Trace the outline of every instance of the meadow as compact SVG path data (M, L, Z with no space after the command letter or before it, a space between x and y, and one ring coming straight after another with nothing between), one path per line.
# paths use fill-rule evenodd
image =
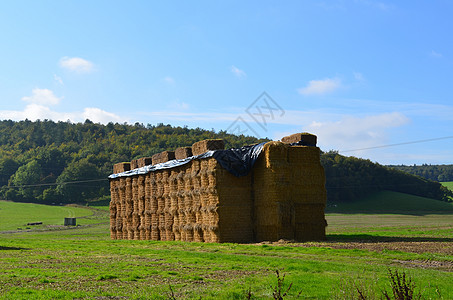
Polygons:
M221 244L143 241L111 240L108 227L108 210L89 207L39 207L43 214L38 219L45 224L24 230L25 219L16 220L14 214L23 218L24 207L16 214L8 213L8 225L0 224L0 299L201 299L272 299L277 286L277 269L280 280L284 277L282 287L285 291L292 284L285 299L295 298L299 295L301 299L348 299L357 298L357 289L361 290L369 299L380 299L384 290L390 291L388 276L389 269L407 273L416 285L416 291L421 293L425 299L453 299L453 211L449 205L439 207L439 201L431 202L413 198L410 211L398 210L394 213L378 208L374 212L367 202L330 207L326 215L327 223L327 241L299 243L285 241L248 244ZM385 195L374 195L374 202L388 201L397 207L402 206L411 198L407 195L383 193ZM64 213L77 217L79 226L63 227ZM0 220L7 209L14 210L11 206L24 204L0 201ZM55 220L49 219L58 213L62 214ZM45 213L46 208L53 213Z

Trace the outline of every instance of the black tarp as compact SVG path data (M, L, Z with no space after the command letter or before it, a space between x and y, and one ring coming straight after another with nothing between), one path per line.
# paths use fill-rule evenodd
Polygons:
M249 173L262 150L265 143L264 142L259 144L240 147L242 148L223 150L214 150L195 156L184 159L176 160L172 160L167 162L154 165L151 165L120 173L110 175L109 179L138 175L160 170L169 169L184 165L195 159L201 159L213 157L218 161L220 165L235 176L238 177L245 176Z

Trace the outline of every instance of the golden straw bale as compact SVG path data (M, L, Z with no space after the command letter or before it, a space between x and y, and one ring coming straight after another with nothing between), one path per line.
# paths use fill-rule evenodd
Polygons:
M298 133L283 137L281 140L284 143L288 143L288 144L301 142L308 145L312 146L316 146L317 140L317 136L309 133L304 132L306 133Z
M138 204L139 206L138 199L139 194L138 185L138 176L133 176L132 179L131 185L132 191L132 195L133 211L136 212L138 211Z
M164 213L160 213L158 216L159 220L158 227L160 236L160 240L166 241L167 239L166 234L165 219L165 215Z
M320 164L320 150L318 147L304 146L290 146L288 149L288 161L292 164L308 163L309 164Z
M125 172L131 170L131 167L129 162L124 162L120 163L114 164L113 169L113 173L115 174Z
M210 150L223 150L225 146L224 140L220 139L208 139L201 141L197 142L192 145L192 152L194 156L199 155L204 153Z
M152 156L152 164L155 165L157 164L166 162L175 159L175 152L173 151L163 151L163 152L156 154Z
M281 142L272 141L265 144L264 144L262 152L264 158L266 163L266 167L271 167L271 164L279 163L288 161L288 150L290 147L289 145Z
M139 228L138 228L140 232L139 239L141 240L145 240L146 238L146 228L145 215L141 215L140 218L140 224Z
M192 156L192 148L190 147L180 147L175 150L175 158L178 159L184 159Z
M138 168L138 161L139 160L135 159L130 162L130 166L131 170Z
M179 228L180 236L180 240L183 241L187 241L187 238L186 231L184 230L182 225L180 225L180 230Z
M142 157L137 160L137 167L140 168L145 166L153 164L152 163L152 157Z
M157 226L152 226L151 229L151 240L157 241L155 240L160 240L160 235L158 226L156 225Z
M202 227L200 224L195 224L194 227L194 241L197 242L204 242Z

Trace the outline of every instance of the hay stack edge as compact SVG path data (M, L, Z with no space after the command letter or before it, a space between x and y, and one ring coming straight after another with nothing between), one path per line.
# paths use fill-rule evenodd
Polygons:
M224 140L206 140L195 143L192 147L177 148L174 152L168 151L129 162L115 164L110 179L111 194L110 211L110 230L112 239L160 240L169 241L174 240L204 242L237 242L241 243L267 241L277 241L281 239L304 241L325 239L325 231L326 223L324 215L326 200L325 177L323 168L320 163L320 150L316 145L316 136L308 133L300 133L282 138L281 142L271 141L261 146L259 155L247 175L238 177L226 170L215 157L204 154L224 151Z

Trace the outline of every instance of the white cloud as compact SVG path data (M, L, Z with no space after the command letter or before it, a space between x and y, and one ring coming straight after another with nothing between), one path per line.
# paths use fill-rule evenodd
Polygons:
M48 107L40 104L32 103L25 107L23 111L0 111L0 119L9 119L18 121L21 120L28 119L33 121L46 119L56 121L65 121L69 120L72 122L84 122L87 118L96 123L101 123L105 124L109 122L117 122L122 123L128 121L115 114L96 108L85 108L83 112L60 112L52 110Z
M166 76L163 80L168 83L170 84L174 84L175 82L174 78L170 77L171 76Z
M87 60L77 57L71 57L73 58L68 57L64 57L60 59L60 66L65 69L75 72L80 73L88 73L94 70L94 66L93 63Z
M364 81L365 79L362 73L358 72L353 72L354 77L356 81Z
M388 11L394 9L395 6L392 4L388 4L380 1L364 0L357 0L354 2L369 6L370 7L383 11Z
M442 58L443 56L442 54L433 50L430 52L430 56L436 58Z
M246 73L242 70L233 65L232 67L231 65L231 71L236 77L241 78L242 78L246 77Z
M388 130L397 127L407 124L409 120L406 116L398 112L393 112L363 117L344 116L340 121L313 122L303 130L316 134L321 142L322 148L325 150L335 149L333 150L349 150L366 148L384 144L389 134Z
M22 100L28 102L36 104L47 105L54 105L59 103L62 98L59 98L55 96L51 90L47 89L42 89L36 88L32 90L32 96L28 97L28 96L23 97Z
M188 103L178 101L178 102L171 103L169 106L169 108L176 110L188 110L190 106Z
M298 89L299 94L306 95L319 95L329 93L334 91L340 88L341 86L341 80L338 78L325 78L327 79L317 80L311 80L306 87Z
M64 84L62 78L55 74L54 75L54 80L61 85L62 85Z
M88 119L94 122L95 123L101 123L105 124L109 122L119 122L124 121L122 118L117 115L116 114L105 111L98 108L85 108L83 113L81 114L83 119ZM81 119L76 117L76 118L80 120Z

